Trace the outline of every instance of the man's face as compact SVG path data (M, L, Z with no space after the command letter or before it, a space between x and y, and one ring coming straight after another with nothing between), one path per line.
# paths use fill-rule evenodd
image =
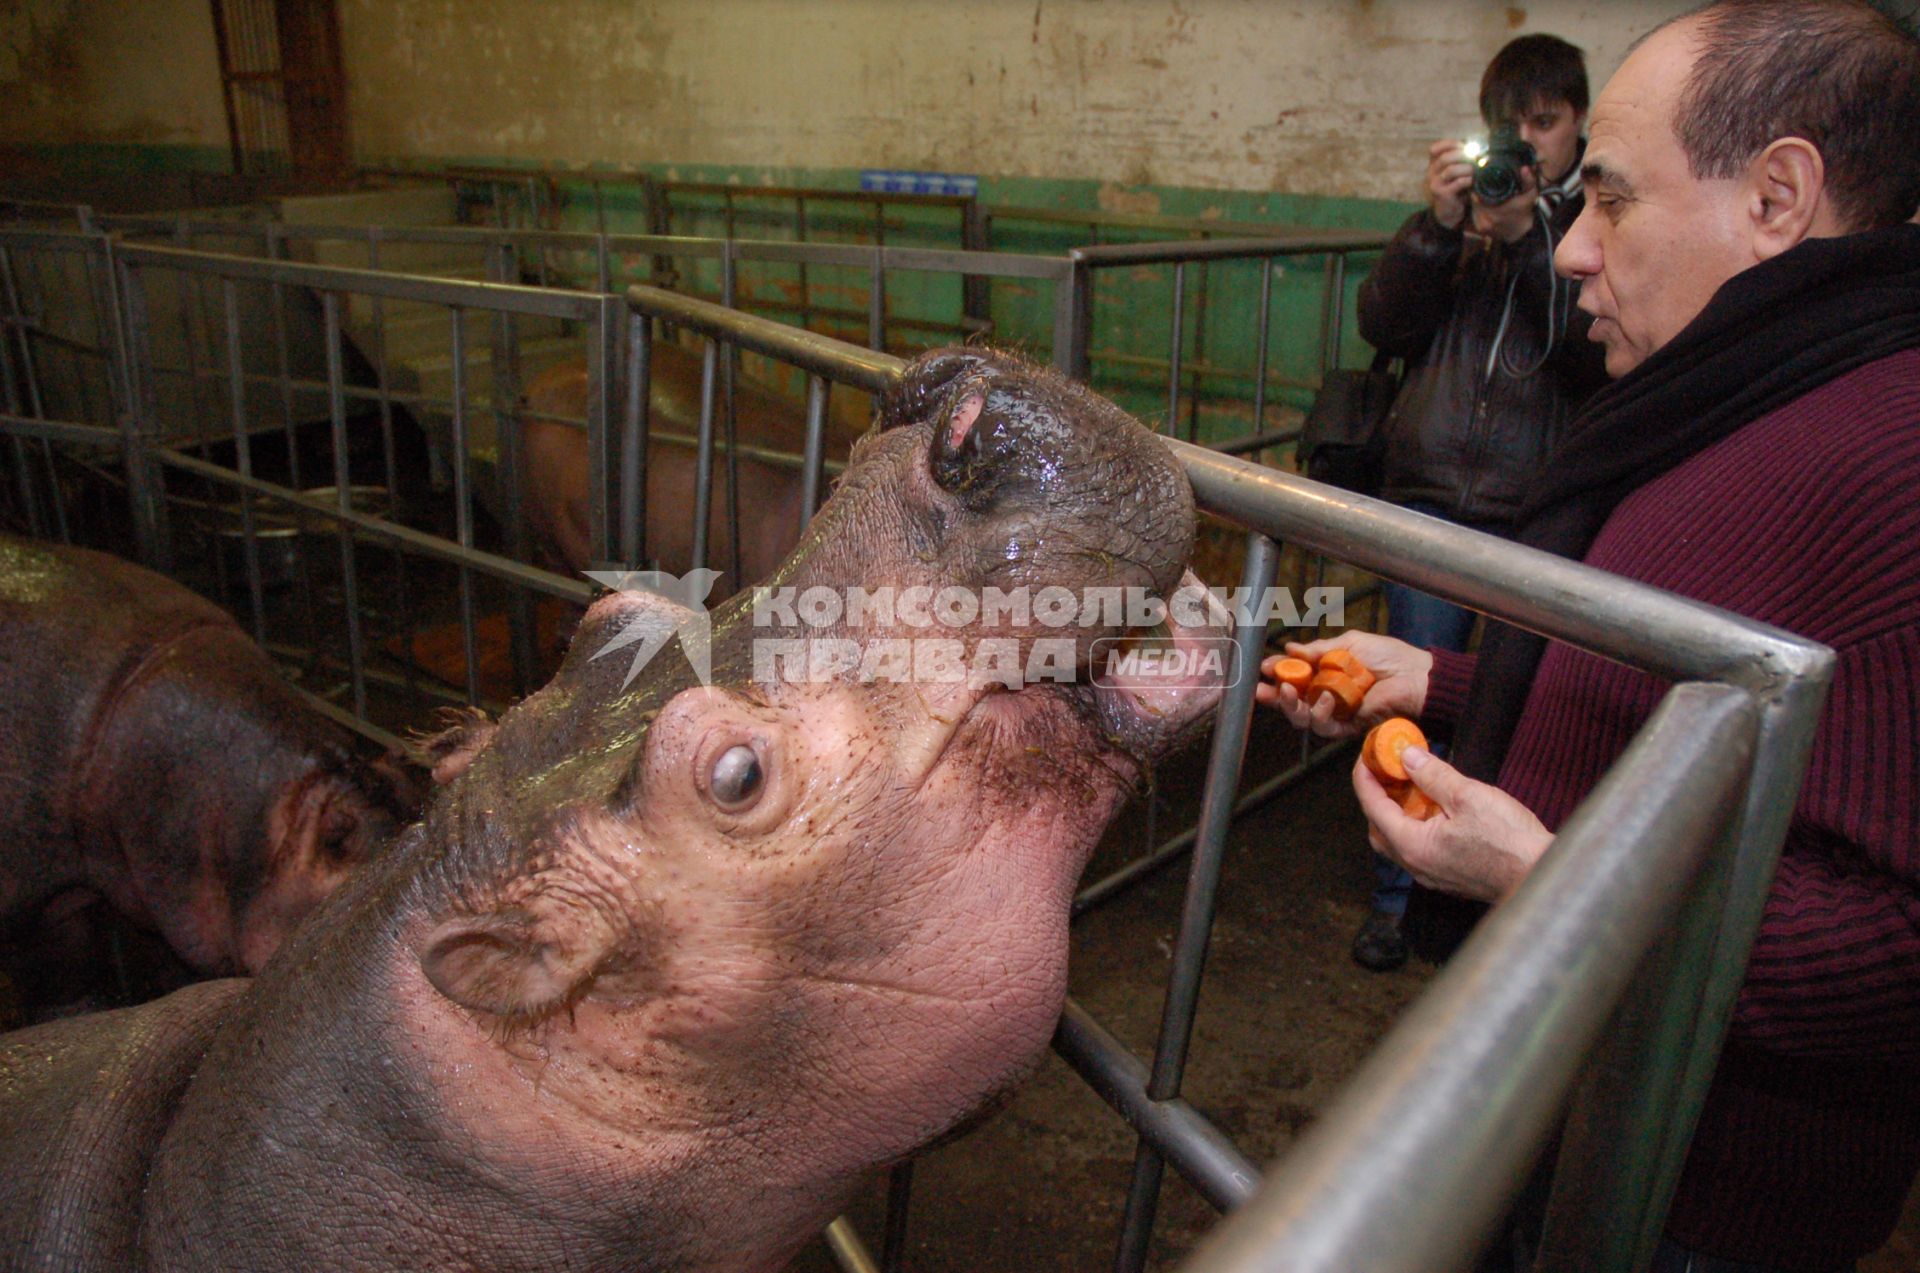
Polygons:
M1510 121L1522 139L1533 146L1540 159L1541 171L1547 183L1556 183L1568 173L1577 157L1579 139L1586 116L1564 101L1539 100L1518 120Z
M1596 317L1590 338L1605 344L1607 373L1617 377L1633 369L1688 325L1725 281L1755 262L1740 180L1697 180L1672 128L1674 108L1694 59L1686 23L1664 29L1638 48L1607 83L1594 103L1583 169L1586 206L1557 249L1555 260L1560 273L1581 281L1579 307Z

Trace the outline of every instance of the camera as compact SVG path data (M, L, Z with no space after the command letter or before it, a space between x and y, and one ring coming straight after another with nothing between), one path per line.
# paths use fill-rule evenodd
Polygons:
M1523 190L1523 170L1538 167L1539 159L1534 147L1511 129L1503 129L1494 133L1481 153L1469 155L1476 167L1472 185L1473 191L1484 204L1497 205L1508 201Z

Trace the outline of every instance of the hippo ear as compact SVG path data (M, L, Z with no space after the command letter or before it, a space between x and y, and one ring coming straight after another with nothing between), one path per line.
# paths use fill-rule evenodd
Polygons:
M883 431L924 421L935 415L943 406L955 381L968 374L989 369L989 359L981 351L957 346L932 350L915 359L896 382L885 391L876 407L876 425Z
M434 783L443 785L464 773L474 758L491 740L498 727L478 708L450 710L444 717L445 729L419 737L417 743L427 760Z
M495 912L443 921L429 937L421 961L423 973L440 994L470 1010L511 1019L538 1019L555 1011L576 998L589 981L597 954L584 956L576 945L571 949L550 939L551 926L533 911L509 907Z

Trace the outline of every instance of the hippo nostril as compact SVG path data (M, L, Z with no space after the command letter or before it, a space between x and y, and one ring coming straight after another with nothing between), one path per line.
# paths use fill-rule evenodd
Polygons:
M952 494L973 488L983 475L983 465L992 442L993 426L982 420L985 405L983 396L976 392L967 395L958 402L936 432L929 454L931 476L941 488Z
M946 426L947 447L953 451L959 451L963 441L967 439L984 406L984 401L980 394L975 393L967 396L955 409ZM976 442L974 450L978 449Z

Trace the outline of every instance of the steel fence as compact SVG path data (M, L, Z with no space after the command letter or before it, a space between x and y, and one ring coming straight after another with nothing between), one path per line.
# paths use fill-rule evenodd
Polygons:
M1552 854L1478 931L1307 1136L1266 1176L1181 1095L1227 830L1235 811L1264 625L1238 616L1229 688L1219 709L1158 1041L1151 1059L1137 1058L1077 1005L1068 1004L1054 1046L1141 1137L1117 1264L1142 1265L1165 1162L1232 1217L1194 1259L1195 1268L1436 1269L1463 1265L1565 1116L1546 1228L1546 1267L1636 1269L1654 1242L1724 1033L1831 674L1831 652L1779 631L1497 539L1169 438L1204 509L1245 529L1244 595L1259 595L1274 579L1279 541L1331 556L1676 682L1629 750L1562 829ZM372 655L362 574L392 558L380 604L396 599L405 633L409 573L431 566L456 572L467 701L476 700L476 591L482 581L506 593L518 681L534 678L529 597L586 601L586 585L529 564L518 512L517 424L500 419L504 548L478 547L464 436L472 414L463 353L468 313L500 330L518 316L566 320L587 333L591 540L606 560L639 565L654 326L667 323L704 341L698 489L703 502L724 443L718 372L736 348L789 364L807 379L806 508L818 501L828 397L834 385L883 390L904 364L897 358L657 288L633 287L622 297L121 244L97 233L0 232L0 250L67 253L93 265L105 314L99 353L112 403L107 421L49 417L9 386L0 428L13 448L87 446L121 457L135 539L149 564L178 567L172 507L235 504L247 607L255 633L272 648L260 526L271 509L330 527L338 558L323 586L337 589L343 629L327 652L316 630L308 652L346 675L341 712L368 726ZM353 490L370 465L396 490L391 443L356 468L342 310L355 296L450 310L453 528L357 507ZM330 491L323 495L255 473L254 398L291 380L247 373L244 289L300 289L319 296ZM158 278L193 278L218 292L219 338L202 352L224 394L228 437L184 446L165 436L158 413L150 302ZM8 364L30 363L32 317L14 297L7 306ZM904 1170L891 1187L889 1251L897 1254L908 1206ZM491 410L504 412L511 384L496 384ZM298 588L311 627L316 587Z

